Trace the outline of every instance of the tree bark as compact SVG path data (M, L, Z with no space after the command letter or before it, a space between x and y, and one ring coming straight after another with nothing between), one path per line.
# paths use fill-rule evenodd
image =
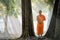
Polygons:
M50 24L49 28L45 36L50 38L54 38L55 31L56 23L56 19L58 6L59 0L56 0L54 6L53 13Z
M22 36L26 37L33 36L34 36L33 26L32 15L31 2L31 0L22 0L22 27L23 31L22 32Z
M9 13L7 9L5 16L5 29L4 29L6 33L7 29L7 28L8 16L7 14Z

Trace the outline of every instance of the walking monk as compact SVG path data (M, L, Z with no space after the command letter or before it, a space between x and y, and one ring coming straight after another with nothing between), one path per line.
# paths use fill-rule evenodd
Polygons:
M40 9L39 14L37 17L37 23L38 21L37 26L37 33L40 37L41 34L41 38L44 31L44 20L46 20L45 16L43 15L41 10Z

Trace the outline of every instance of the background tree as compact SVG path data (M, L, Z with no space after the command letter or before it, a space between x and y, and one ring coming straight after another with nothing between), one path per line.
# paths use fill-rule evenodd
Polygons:
M18 14L18 11L17 0L0 0L0 1L4 6L5 4L6 9L5 12L6 10L5 15L5 21L4 19L5 23L5 30L7 30L7 24L8 18L7 20L8 16L9 16L13 15L13 13L16 18Z

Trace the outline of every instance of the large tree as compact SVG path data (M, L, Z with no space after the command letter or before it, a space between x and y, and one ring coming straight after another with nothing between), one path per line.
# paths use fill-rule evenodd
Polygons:
M48 31L47 30L46 37L53 38L54 38L55 31L56 23L57 12L59 0L55 0L55 2L53 12L51 20Z
M17 1L18 0L0 0L1 3L6 7L5 14L5 21L4 19L5 23L5 30L7 30L7 23L8 19L7 21L8 16L10 16L14 14L15 17L17 17L18 12ZM14 13L13 14L13 12L14 12Z

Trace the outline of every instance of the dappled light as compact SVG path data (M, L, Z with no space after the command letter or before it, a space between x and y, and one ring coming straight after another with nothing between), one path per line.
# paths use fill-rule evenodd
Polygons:
M32 0L31 2L32 6L32 12L33 18L34 30L36 36L38 36L37 33L37 15L39 14L39 10L42 10L43 13L42 13L46 18L46 20L44 22L44 30L43 37L45 35L49 27L49 25L51 20L53 9L53 5L54 7L53 3L52 6L49 2L51 1L45 0L47 1L43 0L35 0L37 1Z
M0 38L1 38L5 39L3 38L8 39L12 39L19 38L22 34L22 17L21 4L21 0L0 0Z

